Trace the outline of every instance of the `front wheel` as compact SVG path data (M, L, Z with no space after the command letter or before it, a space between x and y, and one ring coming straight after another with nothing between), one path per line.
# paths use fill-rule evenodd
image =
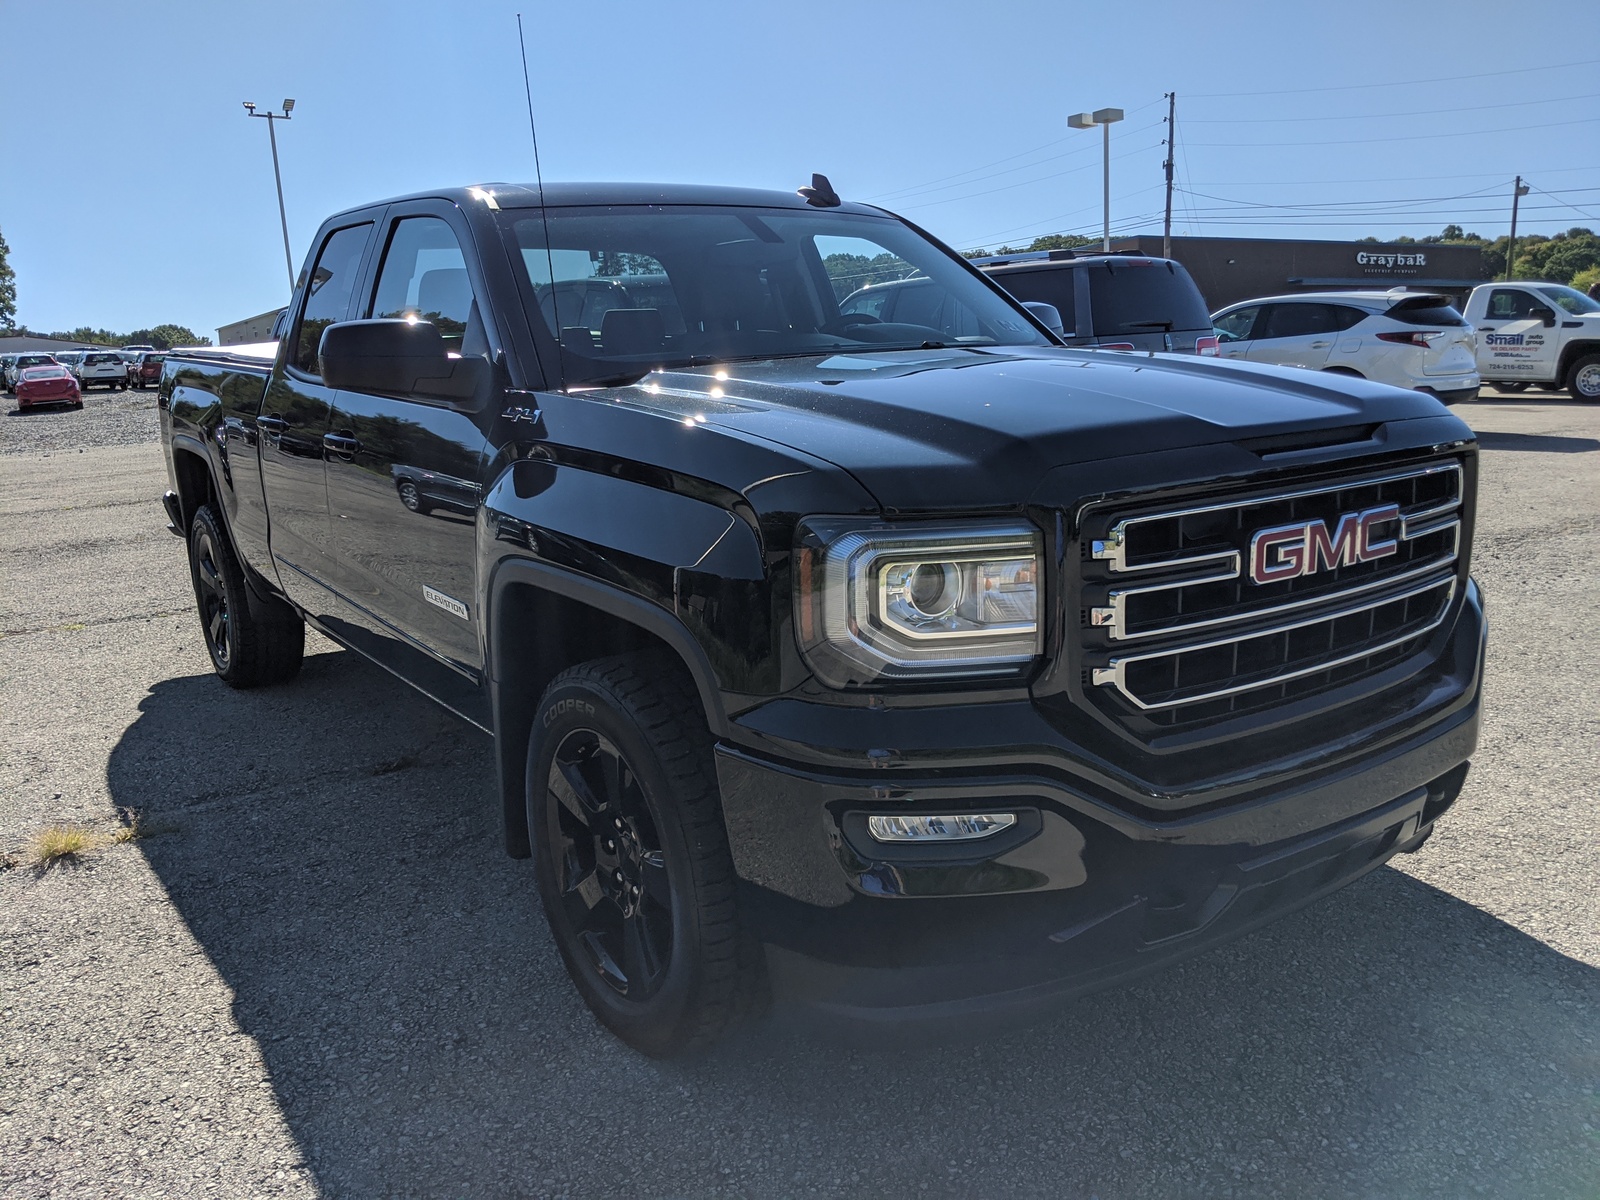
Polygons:
M304 622L284 601L275 597L263 598L253 610L241 567L221 522L209 505L198 508L190 525L189 552L191 575L206 646L219 677L231 687L242 689L288 680L300 671L304 647Z
M526 803L540 893L556 945L581 995L596 1017L622 1040L649 1056L670 1057L707 1046L749 1005L759 977L754 949L739 926L733 870L712 763L710 735L699 715L699 698L677 662L666 656L643 655L592 661L570 669L554 679L541 700L528 746Z
M1580 359L1574 363L1568 375L1567 386L1569 393L1574 400L1589 402L1600 402L1600 354L1591 354Z

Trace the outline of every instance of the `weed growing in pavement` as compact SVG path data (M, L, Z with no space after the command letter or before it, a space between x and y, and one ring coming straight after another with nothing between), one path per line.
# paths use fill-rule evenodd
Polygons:
M76 864L88 853L98 846L99 840L91 830L81 826L51 825L35 833L29 841L27 849L28 858L37 872L49 871L52 867Z
M100 833L81 825L51 825L35 833L29 841L25 857L36 873L42 874L58 866L79 865L88 854L107 846L132 842L146 835L135 809L118 808L118 815L123 823L112 832Z

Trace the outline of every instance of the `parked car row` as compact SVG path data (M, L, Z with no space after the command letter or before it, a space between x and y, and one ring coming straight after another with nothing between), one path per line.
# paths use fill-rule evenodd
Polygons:
M0 355L0 386L9 395L20 395L17 390L24 371L35 367L58 366L66 371L80 394L95 385L103 385L109 390L124 390L129 387L142 389L158 382L165 353L147 345L109 350L73 350L48 352L38 351Z

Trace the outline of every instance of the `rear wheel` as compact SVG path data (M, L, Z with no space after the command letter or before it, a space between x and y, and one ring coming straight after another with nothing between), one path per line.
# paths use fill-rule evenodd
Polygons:
M1508 382L1496 382L1492 384L1496 391L1503 393L1518 394L1528 390L1531 384L1525 381L1510 381Z
M1574 363L1567 377L1567 388L1573 399L1588 402L1600 402L1600 354L1592 354L1579 359Z
M711 742L693 686L670 656L643 655L586 662L559 675L545 692L530 738L527 761L527 808L540 894L557 947L581 995L596 1017L623 1041L651 1057L669 1057L709 1045L749 1004L759 978L754 947L742 932L736 907L735 880L711 757Z
M218 676L232 687L243 689L288 680L300 671L304 645L304 621L284 602L274 597L262 600L252 609L243 572L220 520L209 506L200 507L191 522L189 544L191 575L205 641Z
M430 508L414 482L410 480L402 480L398 486L399 497L406 508L414 512L426 514Z

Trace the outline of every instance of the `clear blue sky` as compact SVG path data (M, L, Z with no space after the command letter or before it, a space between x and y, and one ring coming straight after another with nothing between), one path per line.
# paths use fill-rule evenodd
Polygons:
M282 0L270 4L0 0L0 222L18 278L19 320L37 329L92 325L124 330L172 320L201 332L285 302L286 281L265 121L247 119L240 102L298 100L293 121L278 132L295 269L321 219L341 207L428 187L533 177L514 13L523 11L546 178L710 182L790 189L822 170L846 196L891 206L961 249L1059 231L1099 231L1100 133L1068 131L1067 114L1115 105L1128 113L1112 135L1114 230L1160 232L1163 91L1178 92L1176 232L1331 238L1435 233L1450 220L1492 237L1508 228L1511 178L1520 171L1537 189L1523 202L1523 231L1600 228L1600 3L1371 1L1089 4L1060 0L811 0L802 3L591 0L587 3Z

